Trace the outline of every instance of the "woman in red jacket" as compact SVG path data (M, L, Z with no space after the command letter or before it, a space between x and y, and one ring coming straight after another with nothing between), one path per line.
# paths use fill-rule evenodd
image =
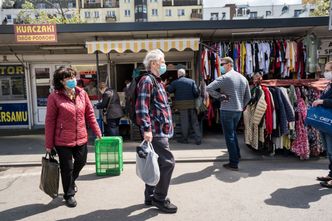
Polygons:
M54 72L53 81L55 91L49 95L47 102L47 110L45 124L45 141L46 151L50 152L54 147L59 155L62 182L64 193L64 198L68 207L75 207L77 203L74 197L76 187L75 182L81 170L86 163L87 157L87 146L88 136L86 127L86 123L88 123L97 137L101 138L101 133L95 117L92 105L86 92L82 89L76 86L76 71L70 68L61 67Z

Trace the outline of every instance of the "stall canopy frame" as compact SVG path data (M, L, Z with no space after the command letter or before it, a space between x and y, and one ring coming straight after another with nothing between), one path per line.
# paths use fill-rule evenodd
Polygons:
M88 50L88 55L97 52L101 52L106 54L112 52L110 51L115 51L119 53L123 53L127 51L131 52L136 53L143 51L149 51L155 49L160 49L165 52L169 52L172 48L178 51L183 51L186 49L190 49L194 51L199 51L199 38L170 38L166 39L141 39L125 40L93 41L86 41L86 47Z

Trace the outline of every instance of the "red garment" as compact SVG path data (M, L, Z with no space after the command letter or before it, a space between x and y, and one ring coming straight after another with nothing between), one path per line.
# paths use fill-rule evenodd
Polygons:
M263 86L262 85L263 92L264 90L265 99L267 106L266 110L265 115L266 131L267 135L271 135L272 134L273 126L273 108L271 100L271 95L267 87Z
M208 122L208 126L210 127L212 126L212 122L215 116L213 107L212 103L213 103L210 97L210 101L209 103L207 116Z
M96 120L91 102L86 92L77 86L75 89L76 96L75 101L70 100L68 96L62 91L57 90L50 94L47 101L47 110L45 122L45 147L51 149L56 146L64 146L73 147L87 143L88 137L86 126L86 120L96 136L101 137L101 132Z

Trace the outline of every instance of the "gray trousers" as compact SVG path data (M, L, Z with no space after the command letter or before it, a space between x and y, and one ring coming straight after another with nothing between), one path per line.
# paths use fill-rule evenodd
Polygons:
M195 140L197 141L201 141L201 137L202 138L200 129L198 121L197 114L195 109L182 109L184 110L179 110L180 114L180 119L181 127L182 137L184 140L188 140L188 137L190 126L191 125L194 131L195 135Z
M160 178L159 182L155 187L153 186L145 185L145 198L146 200L150 200L152 196L156 199L161 201L165 200L166 196L167 196L170 183L175 164L174 156L173 155L169 147L169 142L168 138L162 138L154 137L152 141L152 144L155 151L159 156L158 160L160 171Z

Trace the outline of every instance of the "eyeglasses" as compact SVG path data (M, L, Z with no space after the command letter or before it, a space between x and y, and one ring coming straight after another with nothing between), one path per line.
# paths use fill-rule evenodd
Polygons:
M226 64L229 64L227 63L221 63L220 65L222 66Z

